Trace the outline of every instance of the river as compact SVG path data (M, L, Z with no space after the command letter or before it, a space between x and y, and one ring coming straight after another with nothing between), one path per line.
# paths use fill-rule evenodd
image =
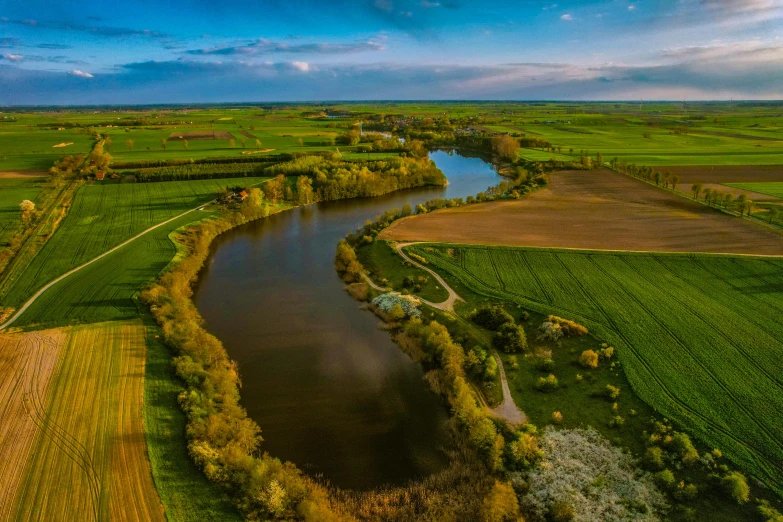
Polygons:
M216 239L195 289L194 301L206 322L206 328L223 342L231 358L238 362L242 383L242 404L262 429L262 449L284 460L289 460L311 474L322 474L338 487L364 489L386 484L397 485L438 471L448 465L443 449L448 447L447 410L442 400L427 388L421 368L407 357L378 326L380 322L373 314L360 310L335 273L333 259L337 243L349 233L385 210L420 203L436 197L467 197L498 183L500 177L482 160L436 150L430 156L449 179L449 186L414 189L374 198L328 202L295 209L233 229Z

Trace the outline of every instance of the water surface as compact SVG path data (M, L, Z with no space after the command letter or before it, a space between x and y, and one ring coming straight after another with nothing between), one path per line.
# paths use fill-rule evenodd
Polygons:
M450 444L445 426L449 414L441 400L427 388L421 368L410 360L379 327L375 315L359 310L359 304L346 293L332 265L337 242L368 220L389 209L417 204L436 197L467 197L498 183L499 179L489 164L477 158L467 158L438 151L430 154L451 182L448 187L414 189L381 197L323 203L288 211L234 229L217 238L193 297L209 331L222 340L231 358L238 362L243 385L240 396L249 414L262 428L263 450L284 460L290 460L311 474L322 474L339 487L364 489L384 484L400 484L443 469L447 464L443 450Z

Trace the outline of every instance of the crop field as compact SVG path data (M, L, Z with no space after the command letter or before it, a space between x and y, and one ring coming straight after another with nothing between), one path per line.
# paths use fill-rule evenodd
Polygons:
M0 517L4 520L50 520L77 521L107 519L129 521L166 520L152 480L142 422L143 383L145 362L144 328L139 320L25 333L0 335L0 350L4 378L0 387L4 419L0 449L4 469L0 477Z
M728 186L771 196L779 199L783 199L783 180L777 182L739 183L727 183Z
M34 202L41 191L42 178L30 177L20 177L18 178L0 178L0 249L6 246L10 236L17 228L21 222L21 218L19 204L24 200L30 200Z
M25 171L44 172L48 170L58 158L70 154L87 153L91 150L93 143L92 134L88 132L77 132L71 129L55 130L30 129L21 126L5 124L0 129L0 172L14 172ZM57 145L69 143L70 145L57 147Z
M625 371L636 392L654 408L692 430L703 441L718 448L781 494L783 487L783 435L779 429L779 409L783 399L783 353L783 326L776 320L783 308L783 259L702 255L619 253L425 244L409 248L460 284L477 293L515 302L542 314L553 313L585 324L593 334L618 348Z
M266 178L250 178L226 179L130 184L102 183L82 187L77 194L72 207L60 227L17 280L10 282L9 288L3 289L5 294L3 301L5 306L19 306L39 288L56 277L121 243L146 229L213 199L220 188L236 185L253 185ZM198 218L198 213L184 217L191 221ZM151 266L159 271L162 266L158 265Z
M597 171L565 171L552 174L548 186L516 201L504 201L458 207L396 221L379 235L380 239L464 243L498 245L617 250L730 253L783 255L783 236L770 229L753 224L627 176L605 169Z

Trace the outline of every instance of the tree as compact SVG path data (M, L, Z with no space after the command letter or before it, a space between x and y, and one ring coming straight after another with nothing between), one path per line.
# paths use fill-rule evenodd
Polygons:
M510 161L514 161L517 159L519 148L520 148L519 143L516 139L507 134L492 138L491 145L494 152L502 158Z
M231 149L235 148L235 138L234 140L233 138L229 140L229 145Z
M693 184L691 187L691 191L692 191L694 195L694 199L698 199L698 198L701 193L702 189L702 185L700 184Z
M721 484L728 495L738 503L741 504L747 502L749 499L750 490L744 475L738 471L734 471L726 474L721 480Z
M549 514L552 522L570 522L577 516L573 505L566 501L561 500L551 503Z
M734 199L734 196L730 193L726 193L723 197L723 206L726 208L730 208L731 205Z
M255 142L256 147L259 151L260 150L262 146L262 142L258 139L256 139Z
M407 316L399 303L394 305L389 312L389 318L393 321L401 321Z
M660 185L661 177L662 179L661 173L656 171L654 175L656 186L658 186Z
M672 184L672 189L676 190L676 187L679 181L679 176L675 175L674 175L670 178L671 186Z
M593 350L589 349L582 352L579 359L579 363L584 367L593 369L598 367L599 359L598 353Z
M772 223L774 219L776 219L778 215L779 211L779 209L775 206L768 208L769 222L770 223Z
M746 194L740 194L737 199L737 205L739 209L740 215L741 216L743 216L747 202L748 202L748 198Z
M246 140L244 137L240 139L241 145L241 146L243 149L246 148Z
M185 150L188 150L189 148L189 144L188 140L183 140L183 145Z
M285 177L281 174L274 179L267 181L264 185L264 192L266 199L272 202L276 202L282 200L284 196L285 184Z
M300 147L304 146L304 143L302 138L299 138L297 141L297 142Z
M483 501L482 510L482 520L485 522L512 522L518 520L520 514L516 494L510 483L501 482L496 480L492 488Z
M19 204L20 209L23 213L26 212L30 212L34 210L35 206L34 202L33 202L29 200L24 200Z
M134 140L130 139L129 138L126 142L127 148L130 150L128 151L132 151L134 146Z
M705 190L704 188L704 198L705 202L710 203L712 190L710 188L706 188Z
M308 205L314 202L314 196L312 186L312 180L306 176L300 176L297 181L296 185L297 197L297 204L302 205Z
M163 151L166 151L167 147L167 142L165 138L162 138L161 141L161 147Z

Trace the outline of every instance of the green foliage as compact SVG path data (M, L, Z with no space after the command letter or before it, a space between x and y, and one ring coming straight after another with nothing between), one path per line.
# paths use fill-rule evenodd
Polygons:
M728 495L738 503L744 503L749 500L750 490L745 477L743 474L737 471L727 473L724 477L721 478L721 484Z
M483 306L470 315L470 319L475 323L491 331L497 331L504 323L513 323L514 319L503 307L502 305L495 305L491 306Z
M502 324L495 333L492 339L493 346L502 351L508 353L517 353L527 350L527 340L525 332L523 328L515 323L512 321Z

